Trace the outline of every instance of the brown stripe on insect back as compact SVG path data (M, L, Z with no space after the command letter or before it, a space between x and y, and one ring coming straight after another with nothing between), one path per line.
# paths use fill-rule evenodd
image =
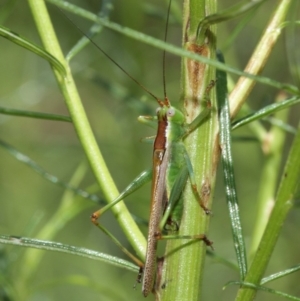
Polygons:
M166 149L166 131L168 124L168 122L166 114L165 114L161 116L160 117L158 113L158 126L156 138L154 144L154 150L162 149Z

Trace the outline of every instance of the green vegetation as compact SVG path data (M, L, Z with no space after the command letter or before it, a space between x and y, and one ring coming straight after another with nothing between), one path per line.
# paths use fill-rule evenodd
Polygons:
M114 65L66 18L65 13L85 32L89 31L94 41L154 95L163 96L162 77L162 49L167 50L166 63L167 93L172 103L186 110L190 119L195 114L187 100L189 81L187 71L188 59L198 59L204 80L196 85L203 95L211 80L218 79L211 91L212 112L207 122L186 141L202 194L212 206L213 215L206 217L191 196L185 190L185 211L180 230L183 235L205 233L214 243L214 251L206 250L204 243L188 242L181 250L179 271L173 271L174 277L185 275L179 291L189 300L252 300L256 294L256 300L300 300L298 288L299 220L300 137L299 122L300 78L297 39L299 32L299 1L219 1L211 0L191 2L183 11L179 1L173 0L167 42L163 43L167 1L119 1L112 6L110 0L102 1L102 7L79 0L75 3L84 10L59 0L49 0L45 3L41 0L9 0L2 5L0 15L1 70L0 109L1 138L0 225L0 300L86 299L113 300L143 300L140 284L133 291L138 269L106 235L93 226L89 219L92 212L118 196L117 186L121 191L143 170L151 166L152 146L139 140L156 133L137 123L138 115L154 115L157 104ZM101 218L101 223L131 252L144 261L151 187L147 185L126 198L126 205L119 204ZM158 289L163 300L176 300L169 289L175 281L170 276ZM209 55L202 57L186 50L197 50L190 43L200 46L209 39ZM158 255L163 256L171 247L169 242L159 242ZM216 47L221 50L226 59L225 64L215 58ZM98 18L86 11L100 13ZM229 93L227 97L225 71ZM182 36L181 27L187 30ZM210 12L205 19L204 11Z

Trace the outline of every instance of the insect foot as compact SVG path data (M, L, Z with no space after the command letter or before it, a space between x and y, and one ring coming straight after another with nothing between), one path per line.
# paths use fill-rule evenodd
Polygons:
M201 235L201 237L200 237L204 242L207 246L211 247L212 250L214 250L213 245L212 247L213 243L213 242L208 239L206 235Z

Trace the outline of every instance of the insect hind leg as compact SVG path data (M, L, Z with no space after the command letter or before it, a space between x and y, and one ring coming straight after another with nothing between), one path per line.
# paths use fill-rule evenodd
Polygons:
M179 239L196 240L202 240L205 244L207 246L211 247L212 250L214 250L213 246L213 242L209 240L207 236L205 234L191 235L161 235L161 233L157 233L156 239L158 240L173 239Z

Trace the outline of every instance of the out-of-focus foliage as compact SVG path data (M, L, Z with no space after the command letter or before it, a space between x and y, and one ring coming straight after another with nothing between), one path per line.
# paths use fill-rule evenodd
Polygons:
M89 46L72 60L72 69L90 121L109 168L119 188L123 188L140 172L151 165L151 145L139 142L142 137L153 135L152 131L137 122L138 115L154 115L156 104L136 85L93 46ZM138 300L142 298L139 286L136 291L132 289L136 278L135 274L87 259L48 252L38 251L36 256L42 256L39 266L26 282L26 292L34 292L28 296L22 295L23 285L20 275L30 273L31 265L23 267L25 250L1 245L0 254L0 300L62 300L66 298L74 300L90 299L109 300ZM48 181L12 156L6 149L0 147L0 234L33 237L46 226L51 229L50 221L64 199L64 188ZM0 139L31 158L51 174L66 182L70 180L86 160L71 123L36 119L0 114ZM0 37L0 107L57 114L68 115L65 104L48 63L39 57ZM263 150L250 129L246 126L234 133L233 149L237 186L246 243L250 243L256 211L256 201L262 164L264 157ZM94 40L132 75L156 95L162 95L162 55L161 51L104 29ZM218 48L224 51L227 64L242 70L255 47L278 1L268 1L251 13L218 25ZM81 212L53 234L52 240L100 251L123 257L121 251L90 222L89 215L99 207L86 199L75 197ZM109 19L161 39L164 34L166 4L161 1L116 1ZM299 29L291 32L288 25L272 54L262 75L287 83L299 82L296 76L298 66L294 63L298 48L291 46L299 36ZM282 231L268 270L267 275L283 270L296 264L298 260L300 238L298 234L300 215L296 199L296 205ZM209 237L213 240L216 254L234 261L234 251L223 185L220 179L217 187ZM205 300L233 300L237 287L231 286L222 292L222 288L228 281L238 279L236 271L208 257L203 292ZM39 38L26 1L2 1L3 10L0 15L1 24L39 44ZM48 5L56 31L65 55L82 35L56 7ZM167 54L167 91L172 103L178 101L180 94L180 58ZM254 111L273 102L279 93L273 88L257 84L247 103ZM150 185L130 196L127 203L133 214L147 219L149 208ZM276 281L276 289L299 296L299 274L294 274ZM181 25L176 9L171 16L168 37L169 42L177 45L181 44ZM75 184L82 188L99 194L91 170L87 167ZM127 245L112 215L106 214L101 221ZM100 1L88 1L78 0L73 2L94 12L100 11ZM298 105L292 109L288 121L291 126L298 126L300 109ZM84 32L91 26L88 22L72 15L73 20ZM294 135L288 133L283 154L284 161ZM280 297L261 293L256 300L281 300ZM220 4L220 10L235 4L234 0L222 0ZM180 2L174 0L174 5L180 8ZM233 77L228 80L232 83L237 79ZM146 233L146 227L141 223L141 227ZM266 129L270 126L266 121Z

